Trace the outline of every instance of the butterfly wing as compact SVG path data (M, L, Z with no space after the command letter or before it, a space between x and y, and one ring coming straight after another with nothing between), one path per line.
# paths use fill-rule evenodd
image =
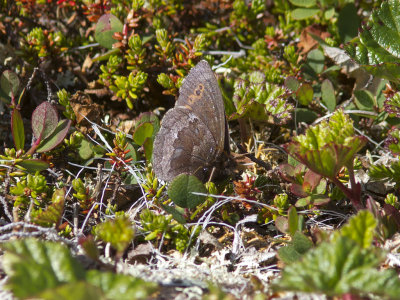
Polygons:
M223 101L216 77L206 61L201 61L192 69L184 80L179 92L179 97L174 108L167 112L163 119L162 126L155 139L153 149L153 167L156 175L160 180L170 181L176 176L183 173L201 175L204 169L212 166L220 157L224 149L229 151L229 146L227 146L227 125Z
M167 112L163 120L162 126L154 141L153 154L153 168L157 178L168 182L178 175L183 173L201 175L204 167L210 165L219 156L220 151L214 141L214 138L207 126L193 111L184 107L176 107Z
M222 152L224 148L226 123L224 103L218 83L213 71L207 62L204 60L201 61L192 69L184 80L179 92L179 97L176 103L176 107L182 106L192 110L203 122L208 128L217 146Z

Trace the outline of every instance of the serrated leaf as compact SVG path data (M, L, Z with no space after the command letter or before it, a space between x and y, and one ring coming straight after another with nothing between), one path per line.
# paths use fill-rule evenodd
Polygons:
M16 97L17 94L20 86L20 81L17 75L13 72L9 70L5 70L2 74L0 78L0 87L2 92L7 96L11 98L12 96Z
M334 111L336 107L336 98L334 89L332 84L329 79L325 79L322 84L321 87L321 101L327 108L330 112Z
M151 138L153 136L154 128L152 123L146 122L145 122L136 127L134 132L133 135L133 139L136 144L140 146L142 146L147 138Z
M20 240L9 242L1 245L1 248L6 251L2 261L5 272L9 276L6 287L7 289L11 290L14 296L23 299L64 299L68 300L87 299L107 299L114 300L137 299L148 299L152 293L157 290L157 285L131 276L102 271L94 270L87 272L82 268L82 264L72 257L68 248L60 243L49 242L30 238L31 239Z
M1 245L1 247L5 252L3 259L3 266L5 271L9 277L7 284L7 288L11 290L16 297L21 298L33 298L48 289L54 288L66 282L75 282L84 279L85 272L80 263L74 260L70 254L68 248L64 245L51 242L43 242L30 238L28 239L12 241Z
M371 212L365 210L361 210L357 215L352 217L347 224L340 229L340 234L349 238L356 242L360 247L365 248L370 248L374 235L375 229L377 225L377 222Z
M287 264L289 264L297 261L308 251L313 247L313 243L303 234L299 232L297 232L293 235L292 240L289 244L289 245L282 247L278 250L278 255L281 260Z
M141 279L121 274L116 274L109 272L101 272L97 270L91 270L87 272L87 281L94 286L101 288L104 294L104 299L116 300L149 299L151 294L157 291L158 288L156 284L151 282L147 282Z
M49 151L53 149L59 145L64 139L67 134L71 124L71 120L64 119L59 122L56 127L52 133L49 137L42 141L36 150L36 152L41 153Z
M37 172L41 172L41 171L45 170L50 167L49 163L46 162L39 159L24 159L24 160L18 163L18 165L22 167L28 171L29 173L33 174Z
M45 101L41 104L33 111L32 116L32 130L34 135L36 139L41 139L41 140L46 138L54 131L57 126L58 120L58 114L56 108L50 103Z
M61 219L62 215L64 211L65 193L64 189L58 189L54 191L52 198L52 204L50 205L43 211L33 218L33 223L46 227L51 227L55 225L58 225Z
M114 33L118 32L122 32L123 25L119 19L115 16L111 14L105 14L100 17L96 25L95 34L95 38L98 43L105 48L112 49L112 45L118 41L113 38Z
M38 295L38 298L42 300L55 300L53 299L62 300L74 300L85 299L90 300L94 299L101 300L106 300L106 299L101 289L86 282L80 281L64 284L52 289L47 289L43 292Z
M286 264L290 264L300 260L300 259L302 255L296 251L296 249L291 245L287 245L289 246L284 246L278 249L278 256L280 260L281 260Z
M315 8L296 8L298 9L294 9L291 13L291 17L295 20L303 20L311 17L317 14L320 10L321 9Z
M385 296L391 299L400 299L400 281L393 270L378 271L377 267L384 257L378 249L364 249L352 240L342 236L330 243L325 242L316 248L306 253L301 261L296 262L289 265L283 270L281 278L275 281L273 288L276 290L293 291L298 291L310 293L322 293L328 296L338 296L348 293L359 295L365 295L369 293L376 295Z
M170 184L168 190L168 194L172 201L177 205L184 208L193 208L199 205L205 201L206 196L192 194L195 192L200 193L207 194L207 190L202 182L194 175L181 174L176 177L173 180Z
M24 148L25 142L25 138L24 127L22 117L18 109L13 109L11 113L11 126L14 143L17 150L25 149Z
M326 177L333 179L342 167L353 164L354 155L366 145L367 141L365 137L361 136L354 136L354 129L351 119L341 110L337 110L332 116L328 122L324 121L317 125L309 127L303 135L296 136L293 141L285 146L289 153L314 172Z
M382 77L395 82L400 82L400 34L399 30L400 26L399 18L400 12L399 4L397 0L382 1L381 7L373 11L368 22L362 26L362 29L359 33L358 37L345 46L345 49L353 59L369 72L375 76Z

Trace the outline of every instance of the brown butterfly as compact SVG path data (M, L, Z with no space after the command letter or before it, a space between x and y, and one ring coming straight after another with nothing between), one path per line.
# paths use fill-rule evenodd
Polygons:
M153 154L153 167L156 175L160 180L170 181L179 174L193 174L203 181L207 180L213 168L224 169L223 164L229 160L229 140L228 129L223 100L217 79L208 63L203 60L195 66L184 80L179 92L179 97L174 107L166 113L163 119L161 128L154 141Z

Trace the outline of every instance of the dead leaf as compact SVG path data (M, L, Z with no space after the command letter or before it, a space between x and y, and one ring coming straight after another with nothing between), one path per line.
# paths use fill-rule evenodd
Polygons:
M89 95L83 92L78 91L71 97L70 102L73 110L76 116L76 120L78 124L82 126L86 126L91 125L89 121L84 118L86 118L95 123L100 124L103 113L102 107L98 104L93 102Z
M301 54L307 54L307 53L318 45L318 42L314 39L313 39L309 33L319 37L323 40L328 37L330 37L330 33L323 30L325 29L320 25L316 24L307 27L303 30L300 36L300 42L298 43L298 47L303 50L301 50Z

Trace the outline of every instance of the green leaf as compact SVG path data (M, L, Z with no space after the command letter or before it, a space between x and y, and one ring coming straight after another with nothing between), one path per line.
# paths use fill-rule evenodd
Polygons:
M38 298L44 300L55 300L53 299L62 300L74 300L85 299L90 300L95 299L102 300L106 300L103 293L101 289L92 285L82 281L77 281L79 282L75 282L64 284L52 289L47 289L43 292L38 295Z
M323 176L333 179L343 166L352 165L355 154L363 148L367 142L366 138L362 136L354 136L354 128L351 119L341 110L337 110L332 116L328 122L324 121L317 125L309 127L303 135L296 136L286 147L289 153L314 172Z
M295 20L303 20L311 17L317 14L320 10L321 9L316 8L296 8L298 9L294 9L291 13L292 18Z
M60 120L55 129L50 136L49 136L44 140L42 141L36 150L36 152L41 153L49 151L53 149L59 145L64 139L67 134L71 124L71 120L63 119L65 120Z
M0 245L5 252L2 262L5 272L9 276L6 287L12 292L15 297L23 299L47 299L51 300L56 299L74 300L81 299L115 300L136 299L149 299L150 295L157 290L157 285L153 283L147 282L130 276L95 270L87 272L82 268L82 264L72 257L68 248L60 243L46 242L31 238L27 239L14 241Z
M48 206L45 210L41 212L33 218L32 222L41 226L48 227L57 226L61 219L62 215L64 211L65 193L65 189L58 189L54 191L52 198L52 204Z
M132 223L127 216L123 215L119 215L113 220L108 220L96 226L95 231L96 235L105 242L110 243L112 247L122 254L129 245L133 239L135 232L134 228Z
M144 143L143 146L144 151L146 160L149 162L152 160L153 148L153 139L149 138L147 138Z
M13 72L9 70L5 70L2 74L0 78L0 87L2 92L7 96L11 98L12 97L16 97L17 94L20 86L20 82L18 76Z
M41 139L41 140L46 138L54 131L57 126L58 120L58 114L56 109L53 105L46 101L38 106L32 113L32 130L34 135L36 139Z
M25 141L25 136L23 122L22 117L18 109L13 109L11 113L11 125L14 142L16 149L19 150L24 149Z
M278 255L281 260L287 264L290 264L299 260L306 253L313 247L313 243L303 234L299 232L296 232L293 236L292 240L287 246L281 247L278 251Z
M302 84L296 93L296 98L302 106L307 106L312 102L314 93L313 90L312 86L309 84Z
M250 118L257 121L266 122L271 116L277 123L285 123L290 117L290 113L294 108L284 97L286 91L284 87L263 81L265 79L263 74L259 72L253 72L248 76L252 79L247 84L241 79L235 80L234 103L236 106L236 111L228 117L232 120L239 118Z
M381 7L373 11L367 23L362 25L362 29L359 33L358 37L345 46L345 49L354 60L369 72L374 75L380 77L399 83L400 81L400 22L398 17L400 14L400 7L397 0L382 1Z
M296 108L294 112L295 116L294 118L298 124L300 122L311 123L317 119L318 117L317 113L315 113L315 112L305 108Z
M361 110L373 111L376 105L374 97L370 91L366 90L356 90L355 92L354 90L355 102L356 106Z
M311 7L316 5L316 0L289 0L290 2L291 3L296 6L303 7Z
M181 224L186 224L186 220L182 214L181 212L180 212L175 208L171 206L161 204L161 207L168 213L172 215L175 220Z
M126 155L126 159L132 159L133 162L136 162L137 160L137 155L135 147L130 143L127 143L126 149L124 150L129 150L129 151Z
M292 92L296 92L300 86L300 84L298 80L294 77L292 76L290 76L285 79L285 87L292 91Z
M33 174L37 172L40 172L50 167L49 163L46 162L39 159L25 159L17 164L20 166L28 171L28 172Z
M377 248L371 249L362 248L354 241L344 236L341 236L333 242L329 243L325 242L321 244L316 248L306 253L301 261L295 262L289 265L283 270L281 278L275 281L273 288L278 291L297 291L311 293L321 293L330 296L339 296L348 293L359 295L366 295L369 293L380 296L384 296L391 299L400 299L400 282L394 270L388 270L378 271L378 267L385 257Z
M119 19L115 16L111 14L105 14L100 17L96 25L95 34L95 38L98 43L105 48L112 49L112 45L118 41L113 38L114 33L118 32L122 32L123 28L123 25Z
M310 51L307 56L306 66L312 70L315 74L319 74L322 73L323 69L324 69L325 59L323 52L317 49L313 49L315 50Z
M193 192L207 194L207 190L202 182L194 175L181 174L176 177L173 180L170 184L168 190L168 194L172 201L177 205L184 208L193 208L199 205L205 201L206 196L198 195L193 194Z
M133 139L136 144L140 146L142 146L147 138L151 138L153 136L154 128L152 123L146 122L147 123L143 123L136 127L134 132L133 135Z
M140 114L137 121L136 126L137 127L142 124L146 123L150 123L153 125L153 129L152 138L154 138L160 128L160 122L158 117L152 112L145 112Z
M322 82L321 89L321 101L327 108L330 112L334 111L336 107L336 98L334 89L332 84L330 80L326 79Z
M116 274L109 272L101 272L97 270L91 270L87 272L87 282L99 288L103 291L104 295L104 299L114 300L151 299L150 295L157 291L158 287L155 283L147 282L141 279L121 274Z
M51 289L68 282L75 282L84 279L85 274L81 264L74 260L70 254L68 248L61 244L50 242L41 242L38 240L30 238L31 239L17 240L0 245L5 252L3 259L3 266L5 271L9 277L7 284L7 288L11 290L16 297L21 298L34 298L47 289Z
M340 234L349 238L356 242L361 248L370 248L373 240L374 236L375 229L377 225L377 222L371 212L364 210L360 210L357 215L352 217L347 224L340 229Z
M79 147L78 150L79 157L83 160L87 160L91 158L94 152L93 151L93 144L85 139L84 138L81 142Z
M358 29L360 25L360 19L357 13L357 9L354 3L348 3L340 10L338 19L337 24L340 38L342 43L346 43L350 41L354 37L358 35Z
M298 231L299 227L299 220L296 209L294 206L291 206L288 211L288 232L292 237Z

